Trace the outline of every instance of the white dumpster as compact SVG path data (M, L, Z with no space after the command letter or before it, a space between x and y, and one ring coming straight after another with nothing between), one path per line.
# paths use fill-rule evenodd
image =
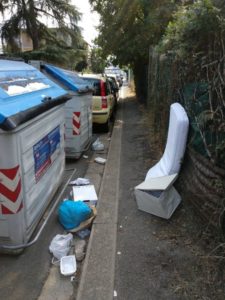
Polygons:
M27 243L44 212L52 197L58 187L63 175L65 163L64 144L64 102L69 99L68 94L61 88L33 67L22 62L0 60L0 245L10 245L14 246Z
M91 86L88 86L87 82L82 79L74 72L67 70L62 69L52 65L47 64L43 62L38 63L34 61L31 61L31 64L35 66L41 70L48 77L66 90L70 94L71 98L65 105L65 147L66 157L71 158L77 159L81 156L82 152L86 150L91 141L92 137L92 93L93 91Z

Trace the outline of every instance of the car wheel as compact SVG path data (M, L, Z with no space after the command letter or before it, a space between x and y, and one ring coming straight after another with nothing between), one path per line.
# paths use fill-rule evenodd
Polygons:
M117 98L116 100L115 98L115 103L114 110L117 110L118 102Z
M103 132L106 132L106 134L109 130L110 124L110 120L108 119L106 123L102 124L101 128L102 127Z

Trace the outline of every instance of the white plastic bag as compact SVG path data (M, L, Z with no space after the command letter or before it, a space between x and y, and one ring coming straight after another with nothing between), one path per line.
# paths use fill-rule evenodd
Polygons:
M72 243L73 237L74 236L70 233L69 233L65 235L58 234L53 238L50 244L49 249L53 256L59 260L62 258L60 257L66 256L69 252Z
M105 150L104 149L104 145L99 139L98 137L96 140L92 145L92 150L97 151Z
M79 185L77 186L84 185L89 185L90 184L90 180L86 178L78 178L75 180L70 182L69 184L72 185Z
M96 162L100 164L105 164L106 163L106 159L99 157L97 157L93 160Z

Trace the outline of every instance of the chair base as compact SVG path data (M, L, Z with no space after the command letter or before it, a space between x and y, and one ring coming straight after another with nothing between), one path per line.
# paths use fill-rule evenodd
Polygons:
M135 195L137 203L138 209L149 213L165 219L169 219L181 201L181 198L179 194L173 186L172 186L167 189L163 191L161 191L160 195L156 195L156 193L151 191L146 191L135 189Z

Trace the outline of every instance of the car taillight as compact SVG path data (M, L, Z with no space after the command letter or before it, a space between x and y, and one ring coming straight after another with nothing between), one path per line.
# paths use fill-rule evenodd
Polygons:
M104 81L101 80L100 82L101 94L102 105L102 109L104 109L108 107L106 93L105 85Z
M102 100L102 108L107 108L108 106L107 101L107 97L103 97L101 98Z

